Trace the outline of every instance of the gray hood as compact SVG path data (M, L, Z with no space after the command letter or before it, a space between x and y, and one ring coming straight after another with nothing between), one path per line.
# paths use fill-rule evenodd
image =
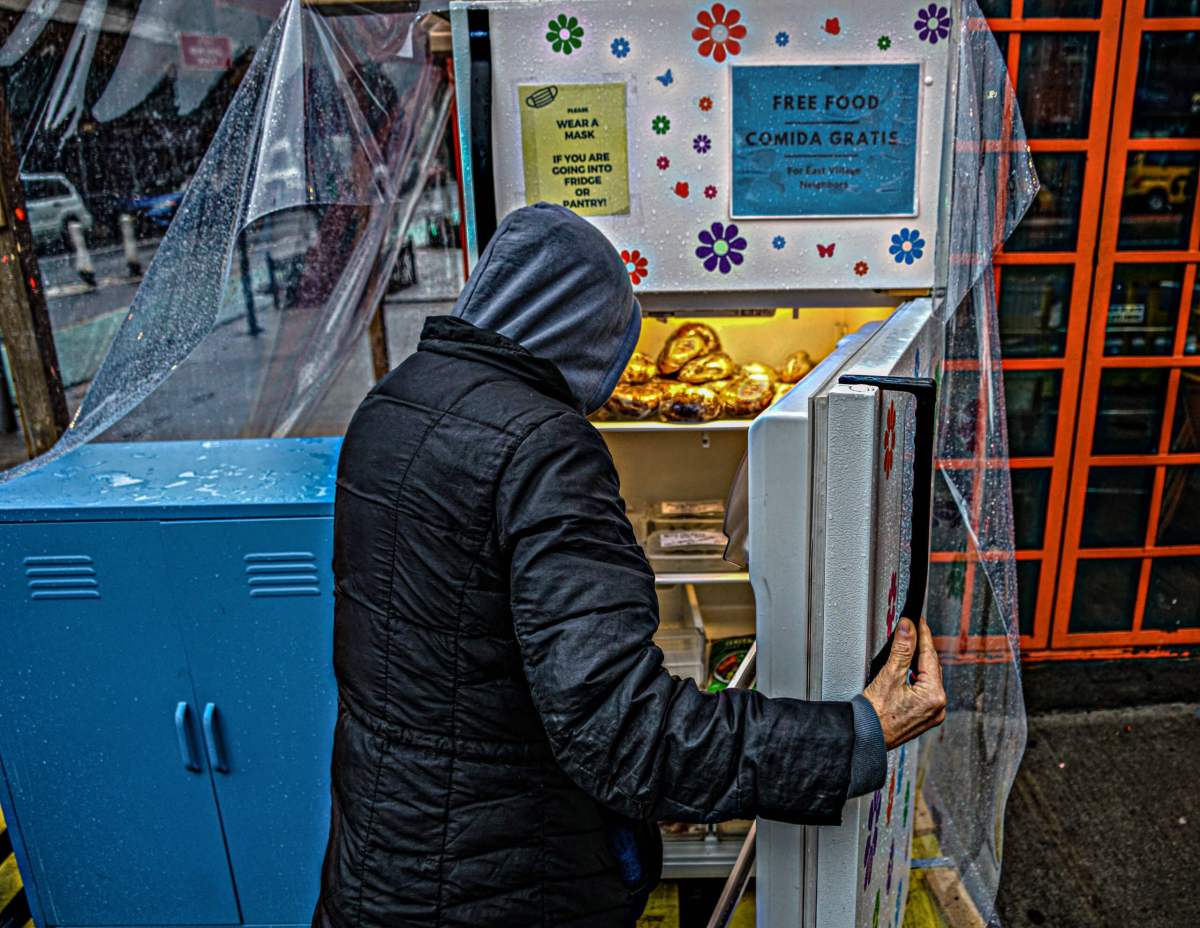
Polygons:
M566 208L548 203L540 203L513 211L504 218L478 262L451 314L476 326L502 334L559 368L580 408L589 413L603 405L633 353L640 332L641 314L624 264L611 244L595 227Z

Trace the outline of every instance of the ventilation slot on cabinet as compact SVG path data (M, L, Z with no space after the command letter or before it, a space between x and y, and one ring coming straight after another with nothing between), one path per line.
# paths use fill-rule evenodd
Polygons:
M63 555L59 556L36 556L26 557L23 562L31 599L38 600L88 599L100 599L99 587L92 558L84 555Z
M245 557L247 580L251 597L271 597L320 595L319 577L313 553L309 552L248 553Z

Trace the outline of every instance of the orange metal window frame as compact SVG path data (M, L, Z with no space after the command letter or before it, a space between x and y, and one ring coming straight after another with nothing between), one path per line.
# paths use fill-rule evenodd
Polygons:
M1195 196L1187 247L1181 250L1120 251L1117 245L1128 154L1140 151L1200 152L1200 138L1130 138L1142 37L1149 32L1200 31L1200 17L1149 18L1144 15L1145 0L1126 0L1114 100L1113 118L1092 301L1079 407L1081 414L1078 422L1055 614L1049 648L1066 653L1110 656L1176 654L1179 647L1200 644L1200 628L1174 631L1149 630L1142 628L1153 559L1173 555L1200 555L1200 545L1159 546L1156 542L1167 465L1200 465L1200 454L1168 453L1182 368L1200 368L1200 356L1183 354L1200 250L1200 195ZM1172 354L1167 356L1104 356L1104 350L1110 294L1116 265L1132 263L1172 263L1185 265ZM1091 452L1102 373L1115 368L1165 368L1170 370L1157 454L1095 455ZM1153 466L1154 478L1145 543L1139 547L1080 548L1080 541L1089 471L1092 466ZM1133 624L1129 631L1071 633L1069 626L1078 563L1089 558L1128 558L1141 560Z

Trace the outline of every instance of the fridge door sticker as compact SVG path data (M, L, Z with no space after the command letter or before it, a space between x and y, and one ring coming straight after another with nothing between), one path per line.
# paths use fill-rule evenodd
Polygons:
M524 84L518 86L526 200L527 204L545 201L561 204L584 216L605 216L629 213L629 193L626 112L626 85L622 83Z
M911 64L858 64L737 66L731 68L732 112L732 215L736 218L911 216L917 213L917 159L920 107L921 65Z

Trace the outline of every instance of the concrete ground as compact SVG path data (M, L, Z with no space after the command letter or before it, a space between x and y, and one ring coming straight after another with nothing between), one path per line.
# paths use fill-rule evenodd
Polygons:
M1028 748L1009 801L1006 819L1004 858L998 905L1004 927L1049 926L1056 928L1181 928L1200 924L1196 879L1200 869L1200 701L1121 708L1041 712L1030 714ZM1200 678L1200 663L1191 663L1191 673Z

